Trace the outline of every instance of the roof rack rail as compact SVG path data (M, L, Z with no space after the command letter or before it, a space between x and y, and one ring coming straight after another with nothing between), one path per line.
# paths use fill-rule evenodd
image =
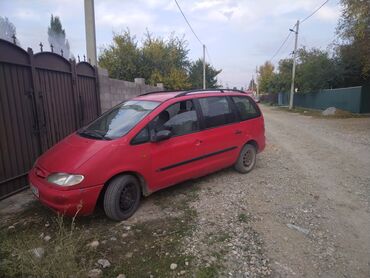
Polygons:
M198 89L185 91L175 96L176 97L186 96L186 95L194 93L201 93L212 92L216 91L217 92L224 93L226 91L231 91L235 92L242 93L246 94L246 92L240 90L234 89L225 89L213 88L215 89L209 88L211 89Z
M139 95L139 96L143 96L151 94L162 93L169 93L178 92L182 92L185 90L162 90L158 91L153 91L144 93Z

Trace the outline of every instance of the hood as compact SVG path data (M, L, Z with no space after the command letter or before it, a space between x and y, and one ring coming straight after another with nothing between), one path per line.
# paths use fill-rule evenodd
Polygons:
M50 173L55 172L77 173L78 168L100 151L110 146L113 142L104 140L96 140L82 137L76 134L72 134L58 143L42 155L38 160L37 164Z

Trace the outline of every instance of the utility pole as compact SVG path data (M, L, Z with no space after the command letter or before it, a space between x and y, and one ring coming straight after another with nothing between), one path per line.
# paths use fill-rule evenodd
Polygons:
M295 31L291 29L290 30L290 31L295 32L295 43L293 57L293 62L292 77L291 88L289 106L289 110L292 110L294 102L293 101L294 97L294 93L295 87L294 89L295 73L296 65L297 47L298 39L299 25L299 21L298 19L296 25L296 29Z
M256 89L257 97L259 97L259 91L258 76L258 68L256 65Z
M205 54L205 46L203 43L203 89L206 89L206 69Z
M97 64L96 40L95 22L94 5L94 0L84 0L85 23L86 47L87 61L90 59L92 65L96 66Z

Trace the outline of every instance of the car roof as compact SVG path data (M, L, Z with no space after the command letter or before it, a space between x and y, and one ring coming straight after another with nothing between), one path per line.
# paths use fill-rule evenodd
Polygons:
M179 91L157 91L146 93L134 98L136 100L143 100L163 102L176 97L189 96L196 96L200 95L203 96L207 95L206 96L239 95L248 96L248 94L242 91L231 89L208 89L204 90L200 89L199 90Z

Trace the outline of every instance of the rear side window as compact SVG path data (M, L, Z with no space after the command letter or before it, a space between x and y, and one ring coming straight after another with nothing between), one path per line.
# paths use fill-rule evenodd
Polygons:
M235 121L235 117L233 112L230 107L228 101L225 97L210 97L206 98L200 98L199 103L204 117L205 127L210 128L219 126L231 123Z
M260 116L259 110L257 109L252 101L248 100L250 99L246 97L232 97L232 98L234 102L240 118L242 121L254 118Z

